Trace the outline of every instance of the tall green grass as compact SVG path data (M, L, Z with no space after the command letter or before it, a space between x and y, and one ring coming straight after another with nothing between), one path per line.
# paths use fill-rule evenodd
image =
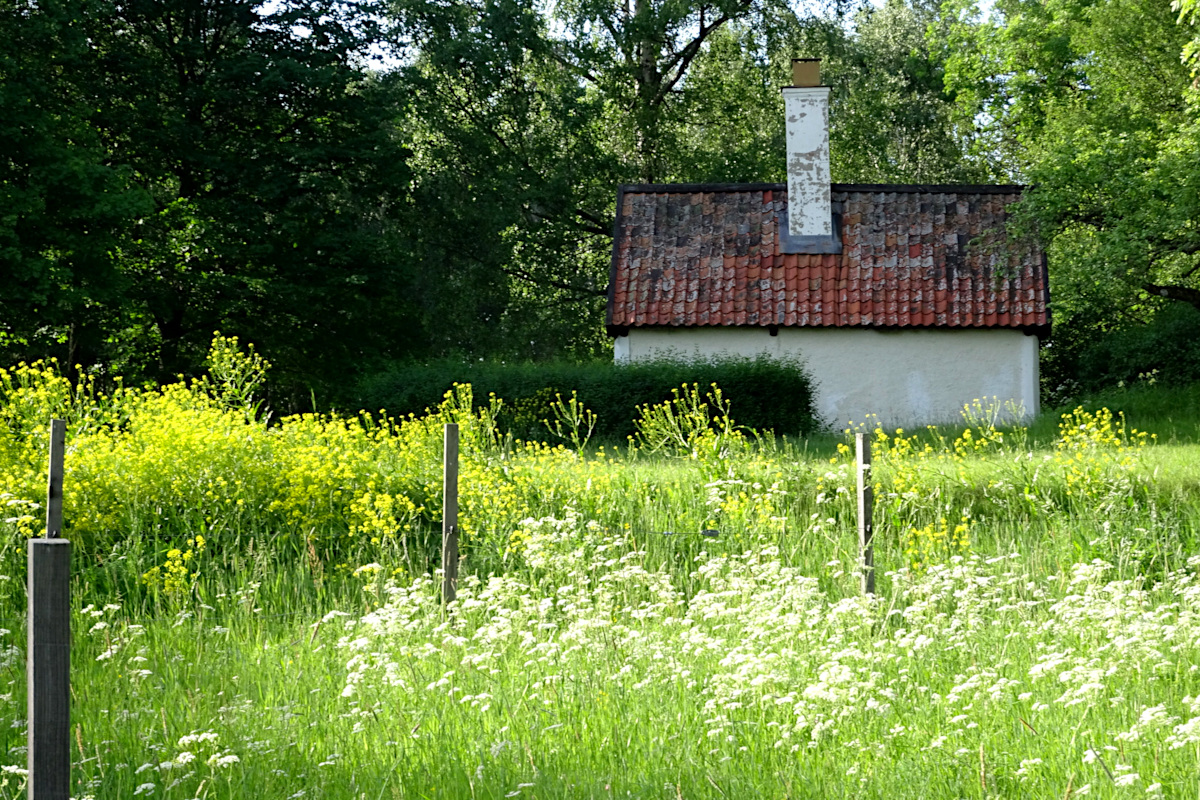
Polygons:
M1182 396L1157 401L1149 388L1124 395L1125 422L1099 404L1058 412L1026 429L1000 426L987 403L970 409L958 429L874 432L878 597L859 597L852 457L844 437L815 442L754 435L736 427L737 398L703 400L704 388L683 389L674 404L643 409L636 438L623 448L576 448L515 441L497 431L495 406L480 409L462 387L424 418L318 416L268 420L252 388L266 365L225 342L215 350L213 376L191 385L100 393L91 384L71 385L41 364L0 371L0 659L8 686L0 694L0 798L20 794L24 761L23 538L39 532L47 418L68 418L67 533L74 541L74 797L515 797L957 797L1196 796L1200 742L1199 467L1194 415ZM464 562L458 601L443 609L437 591L442 425L462 426L461 499Z

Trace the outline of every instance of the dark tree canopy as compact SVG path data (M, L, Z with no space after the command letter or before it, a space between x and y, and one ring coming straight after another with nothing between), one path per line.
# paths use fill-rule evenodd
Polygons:
M197 368L214 329L253 341L278 366L276 387L291 403L399 358L588 358L608 350L603 320L616 186L621 183L779 181L784 179L782 87L793 56L819 57L832 92L831 149L834 180L850 182L1026 182L1032 184L1023 214L1024 233L1042 236L1052 253L1056 325L1065 344L1121 322L1147 320L1168 300L1200 305L1200 125L1195 84L1196 2L1182 2L1181 17L1158 0L996 0L986 18L970 0L793 5L776 0L570 0L550 6L530 0L282 0L0 0L0 349L6 359L55 354L91 369L157 380Z
M410 352L422 344L421 306L412 290L417 273L406 244L411 209L409 152L397 131L407 111L394 78L372 74L364 59L380 38L371 6L323 1L278 4L268 13L260 3L208 0L179 2L96 2L7 7L2 21L21 35L4 38L6 74L21 74L20 84L5 80L4 104L32 109L3 135L34 185L5 180L5 190L30 197L1 236L22 238L5 250L6 266L22 283L21 305L49 304L30 327L10 332L36 348L38 336L71 340L70 360L102 364L160 379L197 367L216 328L259 342L296 385L322 380L364 359ZM20 85L39 96L14 96Z
M173 373L195 363L215 328L231 328L260 343L284 369L307 379L378 351L411 346L419 314L411 298L412 275L403 245L410 176L406 150L394 127L406 112L399 92L364 68L363 59L379 36L368 5L322 0L284 3L268 14L258 3L214 1L177 3L136 0L112 5L108 16L95 18L90 35L97 46L92 80L85 85L100 109L94 121L109 149L135 170L137 184L154 199L153 213L139 218L117 252L117 262L131 282L132 334L158 342L159 371Z
M91 55L87 36L69 4L54 2L29 3L4 0L0 4L0 278L0 347L64 345L70 351L79 332L122 301L124 284L109 255L129 221L150 209L149 198L135 187L128 168L112 163L92 122L94 108L89 95L70 80L88 69Z

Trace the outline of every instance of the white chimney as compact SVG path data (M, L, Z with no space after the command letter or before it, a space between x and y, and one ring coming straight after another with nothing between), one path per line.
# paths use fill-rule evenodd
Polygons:
M833 237L831 212L828 116L830 87L820 85L819 59L794 59L793 64L793 86L782 89L785 104L786 122L788 204L788 232L790 237L805 236Z

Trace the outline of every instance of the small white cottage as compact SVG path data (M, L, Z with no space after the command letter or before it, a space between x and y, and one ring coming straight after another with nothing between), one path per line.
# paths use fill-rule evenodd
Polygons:
M800 357L815 380L817 414L835 429L875 414L887 426L958 421L964 404L983 397L1015 402L1029 415L1039 411L1038 339L1049 334L1048 281L1044 255L1036 242L1013 242L1004 231L1008 208L1021 198L1021 186L934 186L829 184L828 96L812 61L794 63L794 86L783 89L787 114L788 184L621 186L606 320L618 362L663 356L771 355Z

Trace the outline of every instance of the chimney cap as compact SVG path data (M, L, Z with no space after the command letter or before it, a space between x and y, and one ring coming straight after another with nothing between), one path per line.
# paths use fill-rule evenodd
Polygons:
M821 60L813 58L794 58L792 62L792 78L794 87L817 87L821 86L820 66Z

